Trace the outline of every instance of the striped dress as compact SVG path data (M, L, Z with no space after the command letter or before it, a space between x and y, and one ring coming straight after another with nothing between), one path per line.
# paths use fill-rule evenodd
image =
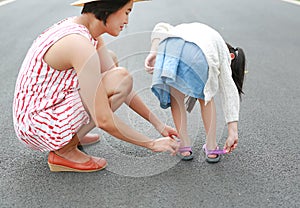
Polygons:
M97 42L92 37L87 28L82 25L77 24L73 22L74 16L61 21L46 30L34 41L25 58L22 65L16 82L13 106L13 118L15 131L18 138L28 146L33 149L43 151L51 151L59 149L70 141L82 125L89 123L89 115L85 110L79 94L79 85L77 75L73 68L67 70L59 71L52 68L45 62L43 58L46 52L55 42L64 37L71 34L80 34L87 38L96 46Z

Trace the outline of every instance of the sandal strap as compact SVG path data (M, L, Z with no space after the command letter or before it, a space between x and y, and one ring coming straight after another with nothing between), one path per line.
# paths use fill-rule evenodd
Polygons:
M206 145L205 143L203 146L203 150L205 151L206 155L210 155L215 154L216 155L225 154L228 152L224 149L220 150L218 146L217 146L215 150L207 150Z
M184 152L191 152L192 154L192 147L191 146L187 146L185 147L180 147L178 151L181 153Z
M216 150L218 149L214 150L209 150L207 151L208 155L215 154L215 155L226 154L227 152L225 149L221 150Z

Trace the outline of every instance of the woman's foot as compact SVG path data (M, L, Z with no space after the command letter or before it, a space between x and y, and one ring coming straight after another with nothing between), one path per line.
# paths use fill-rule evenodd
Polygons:
M88 159L86 162L75 162L74 160L79 161L81 160L77 158L71 161L68 157L68 159L61 156L60 156L53 151L49 153L48 160L48 164L51 171L54 172L68 171L75 172L92 172L101 170L105 168L107 164L106 160L102 158L100 158L89 156L86 158L80 158L84 161Z
M85 146L88 145L94 144L100 141L100 136L97 134L88 134L83 137L84 138L79 139L79 145Z
M91 156L90 156L85 153L81 151L77 148L77 147L73 149L68 151L63 152L59 150L58 151L54 151L55 154L72 162L80 163L84 163L90 160Z
M55 151L51 151L48 156L48 164L50 168L51 171L56 171L54 172L62 171L85 172L90 172L100 170L106 167L106 160L102 158L99 158L90 156L83 152L78 149L79 140L77 135L75 135L66 145L59 149Z
M76 135L69 141L70 142L61 148L53 152L57 155L70 161L70 162L83 163L87 162L90 158L90 156L83 152L78 149L79 141L79 139L77 135Z

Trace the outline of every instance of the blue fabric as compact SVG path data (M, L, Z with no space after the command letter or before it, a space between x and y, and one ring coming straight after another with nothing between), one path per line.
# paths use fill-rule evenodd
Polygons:
M208 65L205 56L200 48L195 44L184 40L180 38L168 38L160 43L157 54L156 59L155 68L153 73L152 84L151 90L160 101L160 105L163 109L170 107L170 87L174 88L186 95L196 98L204 99L204 94L203 92L205 84L208 78Z

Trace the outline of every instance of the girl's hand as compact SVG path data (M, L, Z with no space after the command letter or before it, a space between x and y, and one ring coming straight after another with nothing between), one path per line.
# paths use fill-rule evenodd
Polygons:
M153 74L154 67L156 58L156 53L152 52L146 57L145 62L145 64L144 62L146 72L150 73L148 74Z
M225 143L224 150L225 148L228 153L229 153L233 151L237 146L238 142L238 137L237 122L232 122L228 124L228 135L227 139Z
M174 139L171 137L164 137L160 138L155 140L154 139L150 148L153 152L170 152L172 156L176 155L177 152L179 148L179 142L178 142Z

